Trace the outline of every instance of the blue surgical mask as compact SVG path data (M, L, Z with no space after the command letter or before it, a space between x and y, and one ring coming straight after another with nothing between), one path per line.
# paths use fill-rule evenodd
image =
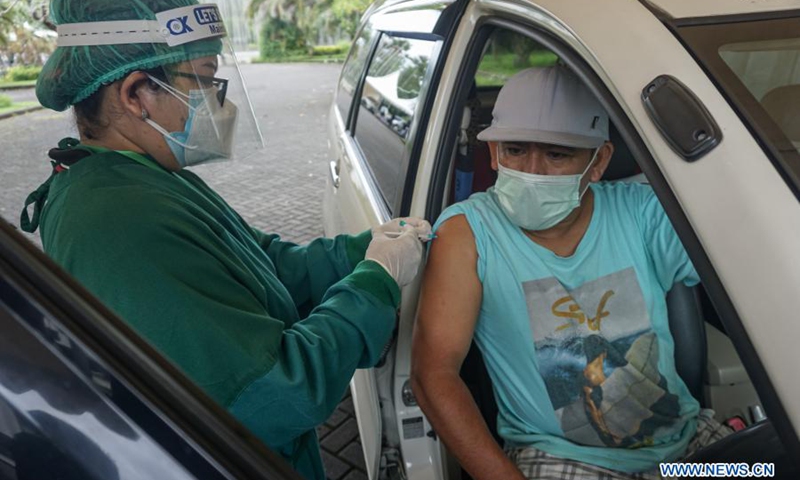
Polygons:
M526 230L539 231L553 227L563 220L578 206L589 185L580 192L580 182L593 163L599 150L597 148L583 173L572 175L542 175L526 173L506 168L498 161L498 177L494 189L494 193L502 209L512 223Z
M235 126L238 113L237 107L229 100L225 101L224 107L220 105L216 98L217 89L190 90L188 95L153 77L151 79L184 103L188 108L188 116L182 132L169 132L151 119L145 117L144 120L163 135L167 144L178 162L183 167L204 163L209 161L229 159L231 155Z

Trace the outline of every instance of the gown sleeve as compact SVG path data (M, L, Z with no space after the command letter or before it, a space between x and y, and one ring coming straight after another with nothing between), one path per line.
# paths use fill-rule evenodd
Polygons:
M332 287L310 315L283 332L275 365L267 374L251 383L230 407L231 412L273 448L278 447L323 423L336 407L357 367L369 367L376 363L383 347L392 335L400 291L381 266L367 260L358 265L353 273Z
M354 268L363 258L371 237L370 230L354 236L340 235L334 238L318 238L305 245L299 245L289 242L281 241L278 235L264 233L254 229L254 234L258 243L275 265L278 278L288 291L300 313L306 313L319 304L328 289L334 284L352 272Z

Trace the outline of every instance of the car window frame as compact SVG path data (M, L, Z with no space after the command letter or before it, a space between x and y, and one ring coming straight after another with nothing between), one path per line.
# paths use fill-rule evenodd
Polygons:
M408 173L411 158L415 149L419 135L424 135L424 131L428 118L425 114L429 109L428 102L430 90L439 84L433 80L433 76L436 70L436 65L441 63L443 38L439 35L432 33L376 30L377 34L370 55L362 73L351 107L351 122L348 134L359 159L359 163L369 179L370 187L376 199L380 201L385 209L384 215L386 219L398 216L403 216L401 203L408 180ZM380 45L381 40L386 35L395 38L399 38L428 41L434 42L429 63L427 65L423 83L420 88L420 95L415 107L412 121L408 128L408 135L404 143L404 153L401 158L394 198L386 198L379 182L375 175L371 165L357 138L358 130L358 113L360 109L360 101L367 75ZM425 116L425 121L419 117Z
M356 85L346 115L342 115L337 102L335 102L334 108L338 115L342 117L345 132L352 136L352 132L355 124L357 98L360 98L363 84L365 80L368 69L378 44L380 36L380 32L375 36L376 31L370 22L365 22L358 30L353 43L352 43L338 80L336 90L336 95L338 95L345 68L351 60L353 60L354 51L352 47L362 34L365 28L372 28L373 35L367 48L367 54L364 62L361 66Z
M440 137L425 205L425 218L432 223L439 217L447 200L446 190L450 177L457 135L470 86L480 60L483 47L495 28L506 28L530 37L556 54L588 87L604 107L648 180L687 252L746 370L787 452L800 451L800 442L783 405L756 351L730 298L699 239L657 163L628 116L605 84L578 51L533 21L502 13L489 11L477 20L466 51L465 60L461 62Z
M383 22L382 17L401 11L407 6L396 10L391 5L381 6L369 10L359 30L359 36L364 27L371 26L374 32L367 59L362 67L347 117L342 119L344 132L348 145L345 150L355 153L353 160L364 175L373 206L379 209L377 213L380 219L387 220L393 216L407 216L411 203L414 183L425 133L430 117L430 112L435 96L428 93L437 91L447 55L454 35L468 2L452 0L446 0L435 5L445 5L439 14L438 20L430 32L420 31L410 28L402 30L382 30L378 28ZM357 111L365 80L381 38L384 33L397 37L428 40L436 40L436 45L426 71L426 82L421 89L421 94L416 106L415 113L406 142L406 153L402 161L400 180L397 190L397 197L390 202L385 199L362 150L355 138L357 127ZM341 115L339 109L335 107L336 115Z
M0 218L0 280L12 287L0 295L0 302L13 296L17 299L11 309L30 308L46 321L45 330L57 329L60 335L41 331L37 336L51 351L60 353L66 364L77 373L82 371L70 362L70 353L64 354L60 337L65 335L72 340L71 345L96 360L96 364L124 386L125 394L102 393L108 403L113 404L132 419L147 422L146 432L160 445L177 435L191 451L217 468L223 475L240 478L301 480L299 476L284 459L267 447L164 356L52 260L18 232L4 219ZM19 316L18 322L35 334L39 326ZM160 419L158 426L146 419L154 414Z

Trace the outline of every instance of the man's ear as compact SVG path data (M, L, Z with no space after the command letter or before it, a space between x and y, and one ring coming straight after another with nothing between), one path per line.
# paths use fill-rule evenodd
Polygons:
M614 152L614 148L612 143L607 141L603 145L599 147L595 161L590 171L590 181L595 182L600 181L609 164Z
M498 154L499 142L493 141L489 141L487 142L490 154L491 162L491 167L494 171L498 171Z
M152 97L154 91L148 87L149 80L147 76L144 72L137 71L130 74L122 80L119 89L120 105L125 112L138 118L144 118L144 114L147 110L147 106L153 104L154 98L147 98L148 96Z

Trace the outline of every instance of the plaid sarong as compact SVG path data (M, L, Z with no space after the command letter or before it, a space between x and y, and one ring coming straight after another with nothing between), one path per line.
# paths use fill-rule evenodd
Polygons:
M581 480L585 479L610 480L662 480L658 467L650 471L633 473L621 472L564 458L557 457L531 447L508 448L506 454L517 466L526 478L530 480ZM684 456L688 456L700 449L717 441L734 432L729 427L713 419L714 411L710 409L704 409L699 412L697 431L688 446Z

